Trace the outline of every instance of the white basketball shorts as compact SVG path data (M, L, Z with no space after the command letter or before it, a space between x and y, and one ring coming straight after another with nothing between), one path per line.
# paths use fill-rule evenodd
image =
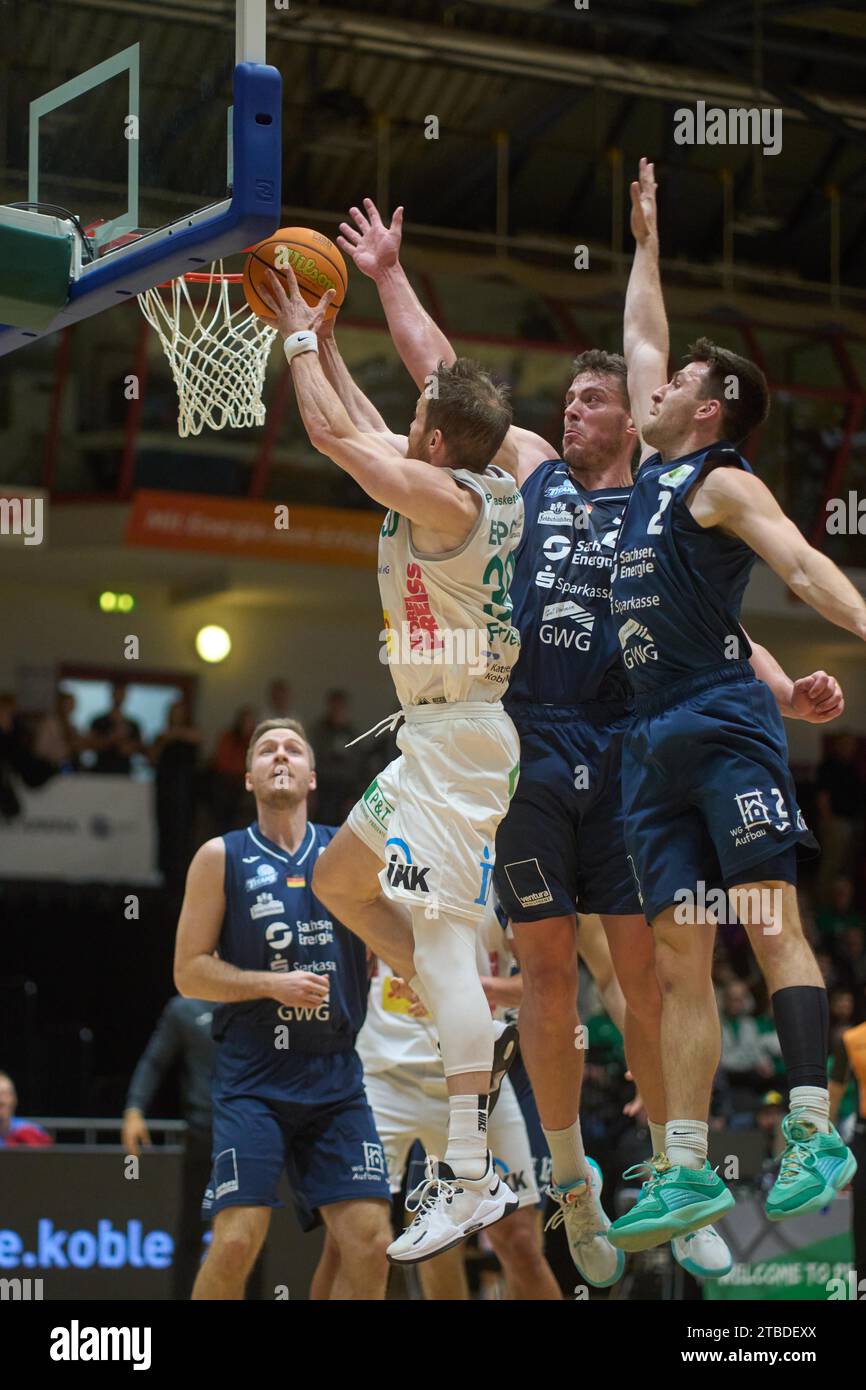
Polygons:
M499 703L474 702L469 704L409 707L396 739L402 753L380 773L351 811L346 824L385 863L380 878L385 895L412 906L423 906L431 920L443 913L478 921L483 916L492 881L496 828L505 815L519 775L520 744L514 725Z

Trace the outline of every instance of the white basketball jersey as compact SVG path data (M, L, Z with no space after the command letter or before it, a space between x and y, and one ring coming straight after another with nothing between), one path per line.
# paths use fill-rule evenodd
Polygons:
M457 481L477 492L482 501L475 527L460 548L432 556L418 551L413 544L410 521L390 510L382 526L379 543L379 583L384 615L383 660L389 664L400 703L404 706L425 703L497 702L504 693L520 650L519 632L512 624L509 592L515 554L523 529L523 500L514 478L492 464L480 475L465 469L448 470Z

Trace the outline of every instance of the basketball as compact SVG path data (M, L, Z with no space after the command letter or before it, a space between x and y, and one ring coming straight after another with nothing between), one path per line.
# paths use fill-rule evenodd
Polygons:
M313 308L327 289L335 289L335 297L326 314L327 319L334 318L345 299L347 288L347 271L345 261L339 249L328 237L312 229L295 227L280 229L250 250L243 273L243 288L249 306L257 316L273 321L267 304L260 298L259 290L268 290L267 273L272 268L278 275L290 266L296 276L301 294L307 303Z

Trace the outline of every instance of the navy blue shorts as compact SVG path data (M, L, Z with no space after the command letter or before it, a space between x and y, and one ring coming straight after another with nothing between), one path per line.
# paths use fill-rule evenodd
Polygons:
M623 796L627 847L648 921L676 902L682 890L699 893L702 882L708 889L773 878L796 883L795 847L817 852L818 844L802 817L787 759L787 745L782 718L768 686L754 677L746 663L677 684L657 697L641 697L625 743L623 757Z
M213 1087L213 1170L202 1204L202 1217L210 1221L217 1212L229 1206L280 1207L277 1192L282 1173L286 1171L300 1225L305 1232L320 1224L319 1208L347 1200L378 1198L391 1201L383 1151L362 1083L343 1097L316 1104L314 1084L310 1087L310 1101L285 1100ZM323 1063L330 1070L346 1065L343 1054L309 1057L311 1074ZM361 1068L354 1065L351 1071L362 1076Z
M621 802L621 750L631 717L619 708L599 703L571 708L516 704L508 708L521 740L520 777L509 810L497 829L495 884L500 903L512 921L522 923L581 912L640 916L641 908L627 860Z

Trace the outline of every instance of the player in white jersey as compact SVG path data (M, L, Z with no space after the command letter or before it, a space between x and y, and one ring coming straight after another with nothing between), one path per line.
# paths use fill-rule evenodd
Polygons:
M383 437L363 434L355 425L321 368L317 336L332 293L311 311L288 270L289 298L275 275L270 276L272 307L291 367L301 413L312 443L353 477L370 497L389 508L379 539L379 570L388 658L405 721L397 739L401 754L374 782L315 866L314 893L350 927L414 989L436 1022L449 1095L448 1143L443 1161L432 1169L411 1227L389 1247L389 1259L411 1263L426 1259L515 1210L518 1201L495 1172L487 1144L488 1097L503 1065L494 1052L495 1029L477 971L475 933L490 890L496 830L508 807L518 774L519 740L500 700L519 652L519 636L510 621L509 584L523 522L522 498L511 475L492 464L511 424L511 410L501 389L478 367L463 360L437 370L419 398L404 457Z

